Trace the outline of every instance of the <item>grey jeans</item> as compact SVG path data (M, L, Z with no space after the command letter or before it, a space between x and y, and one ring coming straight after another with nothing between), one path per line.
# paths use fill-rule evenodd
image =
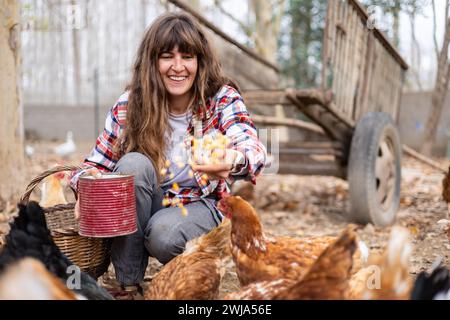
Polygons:
M187 216L181 215L181 209L174 207L162 208L163 190L158 186L156 173L152 162L143 154L132 152L123 156L116 165L114 171L134 175L137 212L137 219L138 231L133 234L119 237L113 239L111 251L111 259L115 269L117 280L123 285L132 285L140 283L143 279L148 263L149 254L165 264L173 258L184 251L186 242L208 232L220 223L222 215L215 207L213 199L204 199L185 205L188 212Z

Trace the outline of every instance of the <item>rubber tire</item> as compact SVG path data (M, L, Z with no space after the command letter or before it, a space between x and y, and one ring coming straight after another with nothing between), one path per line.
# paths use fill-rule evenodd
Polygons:
M347 175L349 186L350 211L348 213L349 220L364 224L371 223L377 226L384 227L392 224L395 220L399 206L400 198L401 170L401 144L397 128L393 120L388 114L379 112L369 112L362 117L357 124L352 138ZM383 209L378 199L376 188L376 178L375 165L378 154L378 149L380 142L387 138L390 140L395 163L394 172L395 176L394 189L390 204L387 209Z

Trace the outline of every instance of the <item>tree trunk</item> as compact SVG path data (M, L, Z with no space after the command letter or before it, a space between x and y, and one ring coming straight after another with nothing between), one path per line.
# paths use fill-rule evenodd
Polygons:
M80 105L81 83L81 76L80 53L79 44L78 31L74 24L72 31L72 43L73 55L74 89L74 96L76 105ZM76 7L77 3L76 0L71 0L71 5Z
M0 212L5 201L18 198L23 190L23 172L24 166L23 137L24 135L22 117L22 109L19 84L20 80L20 75L19 71L20 63L20 30L19 3L15 0L0 0L0 68L1 72L0 83L1 108L2 114L0 120Z
M400 1L395 1L395 5L394 5L392 14L393 18L393 38L394 46L399 49L400 39L400 17L401 5Z
M429 116L425 128L421 152L427 155L431 155L433 147L436 137L437 129L445 101L445 99L449 83L450 73L450 65L448 59L448 50L450 42L450 20L447 16L449 3L447 1L446 14L446 24L443 45L439 53L435 86L432 96L432 101Z
M270 1L250 0L250 7L255 16L255 47L257 52L270 61L276 63L278 45L277 42L281 21L281 17L284 9L284 1Z

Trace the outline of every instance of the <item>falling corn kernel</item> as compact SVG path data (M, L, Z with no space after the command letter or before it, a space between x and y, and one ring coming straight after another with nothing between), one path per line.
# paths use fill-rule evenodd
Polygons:
M165 162L165 167L168 168L169 168L171 164L170 160L167 159Z
M177 183L173 183L172 188L173 190L178 191L179 191L179 185Z
M178 168L182 168L186 165L182 162L180 161L178 163L177 161L177 166Z
M161 175L165 175L167 173L167 169L166 168L162 168L160 171Z
M190 178L191 178L195 175L194 174L192 170L189 170L189 174L188 172Z
M419 234L419 229L415 226L411 226L410 225L409 230L411 233L412 234L415 236L415 235Z
M188 210L187 209L183 207L182 209L181 207L181 212L183 216L187 216L188 212Z
M170 173L169 175L169 179L173 179L174 177L174 173Z
M162 201L162 205L165 206L166 206L170 205L171 201L167 198L164 198Z

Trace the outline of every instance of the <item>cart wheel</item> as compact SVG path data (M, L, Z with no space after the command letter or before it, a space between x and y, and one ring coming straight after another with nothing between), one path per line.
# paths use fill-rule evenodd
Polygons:
M394 122L388 114L377 112L370 112L363 116L357 124L352 140L349 159L348 174L350 204L351 208L349 214L349 219L362 223L372 223L377 226L387 226L394 222L399 205L400 197L401 167L401 145L399 135Z

